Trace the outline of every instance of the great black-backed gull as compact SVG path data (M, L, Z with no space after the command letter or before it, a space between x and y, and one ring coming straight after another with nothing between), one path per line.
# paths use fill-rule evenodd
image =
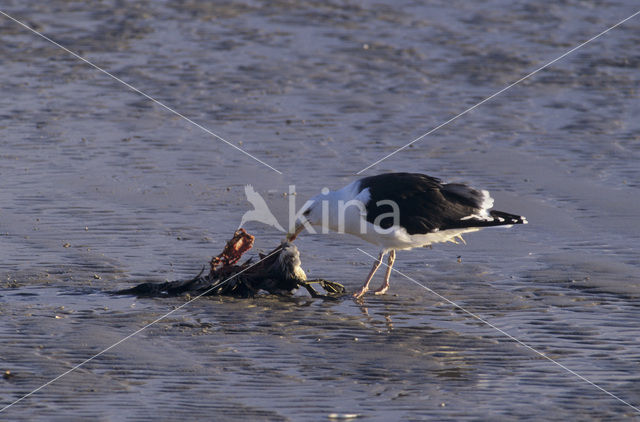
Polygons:
M478 190L461 183L443 183L440 179L417 173L390 173L363 178L335 191L325 189L306 203L292 233L287 236L292 242L303 229L313 230L311 226L320 227L325 233L329 230L352 234L380 247L381 251L361 289L352 296L361 298L369 289L369 284L385 255L389 253L387 268L382 286L374 294L383 294L389 289L389 279L397 250L428 246L434 243L462 240L462 234L493 226L505 226L528 223L524 217L490 209L494 201L487 190Z

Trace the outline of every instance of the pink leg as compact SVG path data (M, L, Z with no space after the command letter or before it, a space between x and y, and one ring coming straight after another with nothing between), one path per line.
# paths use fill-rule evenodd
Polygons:
M374 291L374 294L379 295L385 294L388 289L389 289L390 285L389 281L396 254L395 250L391 250L389 254L387 267L384 279L383 285L378 289Z
M368 288L369 284L375 273L381 264L383 258L385 253L384 251L381 251L378 258L374 263L372 268L364 284L361 289L357 292L353 294L353 297L357 299L361 297L369 290Z

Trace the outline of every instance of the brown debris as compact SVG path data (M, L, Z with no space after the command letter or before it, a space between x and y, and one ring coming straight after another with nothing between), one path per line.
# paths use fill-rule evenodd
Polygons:
M233 238L227 242L222 253L212 258L210 262L210 271L213 273L224 267L233 265L238 262L243 254L252 248L255 240L255 237L249 234L242 228L239 228L234 234Z

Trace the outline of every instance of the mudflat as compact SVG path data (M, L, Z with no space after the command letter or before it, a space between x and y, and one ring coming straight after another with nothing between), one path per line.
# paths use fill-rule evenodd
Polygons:
M249 183L263 196L284 228L291 199L299 206L323 187L338 188L355 179L355 173L636 11L633 1L615 1L602 5L569 2L551 6L508 2L363 2L302 4L285 2L102 2L93 5L56 0L47 2L7 2L0 8L279 170L281 175L150 101L0 15L0 58L0 278L0 407L4 407L179 306L188 299L116 297L105 292L134 286L138 281L183 279L194 275L220 250L251 207L243 193ZM312 421L358 417L362 420L622 420L639 416L635 410L396 273L389 294L362 302L316 300L301 292L290 298L262 295L252 299L210 297L196 300L1 413L2 420L227 420ZM362 174L416 171L490 190L499 209L527 216L530 224L509 229L487 229L464 237L468 244L398 252L395 268L636 407L640 406L638 329L640 292L638 246L640 240L638 56L640 20L633 19ZM355 248L377 251L354 238L331 234L300 237L296 242L307 276L337 281L352 291L361 285L372 260ZM276 229L250 221L246 227L257 236L254 251L269 251L285 237Z

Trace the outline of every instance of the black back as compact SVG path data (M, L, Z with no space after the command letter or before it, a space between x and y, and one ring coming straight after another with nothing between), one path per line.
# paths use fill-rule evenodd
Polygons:
M417 173L389 173L360 179L360 191L369 188L371 199L365 206L367 211L367 221L373 224L379 215L389 213L393 210L391 205L377 206L377 202L385 199L394 201L398 205L400 212L400 225L405 228L408 234L423 234L439 230L491 226L524 223L523 217L497 211L491 212L491 219L479 219L473 218L461 220L461 218L480 213L483 197L483 193L466 185L457 183L443 184L440 179ZM389 228L393 223L393 218L385 217L380 223L381 228Z

